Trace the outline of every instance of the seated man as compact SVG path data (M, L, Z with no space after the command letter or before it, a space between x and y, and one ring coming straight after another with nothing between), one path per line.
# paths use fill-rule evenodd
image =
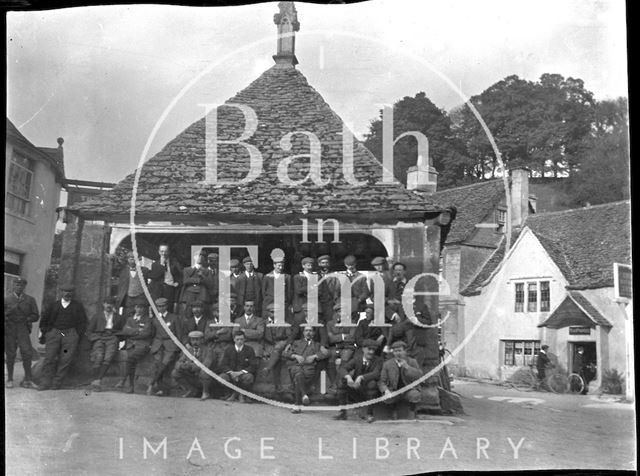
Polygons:
M257 368L257 362L255 354L252 347L245 345L245 333L239 330L234 333L234 345L230 346L225 350L220 367L220 377L225 380L245 390L250 390L255 379L255 375ZM247 402L244 396L233 390L226 400L233 401L237 399L241 404Z
M191 311L185 315L182 321L182 327L181 329L182 333L181 342L186 345L189 341L189 333L196 330L202 332L203 334L208 325L209 321L204 314L204 304L200 300L191 301Z
M151 342L153 337L153 325L146 304L136 303L134 309L134 314L128 318L119 336L126 338L125 347L127 355L125 373L121 381L116 387L123 387L127 377L129 380L129 386L126 393L134 393L135 372L138 363L146 356L150 349Z
M106 297L103 302L103 310L97 314L90 320L87 331L87 335L91 345L91 357L94 379L91 384L96 390L100 389L102 379L113 361L117 354L119 339L117 333L124 327L124 319L115 310L115 299L111 297Z
M263 354L264 346L263 342L265 330L265 320L255 314L255 302L247 300L244 304L244 314L234 322L239 325L239 329L244 332L246 339L246 344L253 349L255 354L258 358L262 358Z
M376 341L378 350L382 348L382 344L385 339L382 328L371 325L374 319L374 308L373 304L367 304L365 307L365 318L360 320L356 328L354 337L356 344L359 348L363 348L366 340L372 340Z
M338 400L341 405L346 405L349 397L355 402L371 400L378 395L378 381L380 377L383 361L381 357L375 355L378 347L378 342L370 339L363 341L362 352L357 352L354 357L344 366L344 371L345 375L338 381L337 390ZM370 424L374 420L372 406L366 406L367 415L366 419ZM347 411L343 409L334 419L343 420L347 420Z
M265 342L264 357L269 360L266 366L261 370L266 374L272 371L275 391L278 395L282 393L281 381L282 355L286 347L290 344L289 339L293 331L293 327L275 326L268 326L274 323L275 315L277 304L272 303L266 305L267 324L265 330ZM285 321L291 324L291 320L290 313L286 312Z
M329 374L330 380L335 386L337 376L340 370L341 365L346 364L353 356L355 348L355 337L356 327L347 327L341 325L343 319L350 320L352 316L343 316L339 302L334 307L334 316L332 320L327 323L326 327L328 338L330 357Z
M206 384L206 379L201 379L202 370L197 364L193 362L187 353L182 353L171 375L177 384L186 391L182 396L184 398L202 396L204 401L208 396L208 390L204 388ZM195 330L188 333L188 337L189 341L186 345L187 350L197 359L201 362L206 362L208 358L208 348L203 345L204 334L200 331Z
M308 395L308 388L315 378L317 373L317 362L328 357L327 352L323 350L319 342L313 340L315 331L313 327L308 325L303 327L303 339L296 340L284 353L285 358L290 361L289 366L289 372L294 388L296 405L308 405L310 401ZM298 414L302 411L298 408L291 411Z
M239 327L234 325L221 327L217 325L220 321L219 320L218 303L214 303L211 307L211 319L208 320L204 332L204 344L208 346L211 354L209 357L211 364L207 367L216 373L221 363L223 354L227 347L233 345L233 330Z
M162 325L158 319L154 317L152 321L154 329L154 338L150 350L154 359L154 371L152 379L147 389L147 395L151 395L155 392L155 396L161 396L168 395L169 390L164 383L164 379L166 375L170 375L171 370L179 355L179 349L169 334ZM178 316L167 311L168 301L166 298L159 298L155 302L159 314L163 319L170 330L178 340L182 336L181 328L181 323Z
M423 374L416 360L407 356L405 341L397 340L392 345L393 357L389 359L383 364L378 385L379 390L383 395L387 396L420 378ZM415 405L420 402L421 396L420 392L418 388L411 388L411 389L392 397L385 399L384 404L393 405L400 401L407 401L410 405L410 410L415 418ZM393 415L395 420L397 417L397 413L394 407Z

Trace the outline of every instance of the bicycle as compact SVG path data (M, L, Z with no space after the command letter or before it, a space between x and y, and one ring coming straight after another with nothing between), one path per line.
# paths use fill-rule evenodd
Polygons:
M508 382L511 386L521 391L542 390L550 391L553 393L581 393L584 388L584 382L580 375L573 373L567 375L560 371L551 372L544 380L540 380L537 373L534 369L534 365L530 364L521 371L517 371Z

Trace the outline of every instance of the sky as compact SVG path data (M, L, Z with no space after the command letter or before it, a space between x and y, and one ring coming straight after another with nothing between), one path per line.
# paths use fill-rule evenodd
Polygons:
M222 104L273 65L277 30L272 17L278 10L276 2L232 7L188 7L148 5L81 7L47 11L11 12L7 13L7 117L36 146L57 147L56 138L64 137L66 178L117 182L136 168L153 129L159 125L147 159L192 123L205 115L204 104ZM544 72L582 79L598 100L628 95L625 4L623 0L373 0L349 5L321 5L296 2L300 29L296 37L297 68L360 138L382 106L422 91L440 108L449 110L512 73L529 80L537 80Z

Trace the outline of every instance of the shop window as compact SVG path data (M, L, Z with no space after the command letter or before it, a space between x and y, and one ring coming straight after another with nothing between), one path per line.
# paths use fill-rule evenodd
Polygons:
M540 349L540 341L536 340L506 340L503 341L504 347L504 355L503 364L506 366L515 366L519 367L533 364L535 358L538 354Z
M21 274L21 267L22 257L20 254L5 250L4 261L4 294L5 296L9 294L13 291L13 283Z
M28 215L30 202L33 177L33 161L14 153L12 157L7 182L6 208L22 215Z

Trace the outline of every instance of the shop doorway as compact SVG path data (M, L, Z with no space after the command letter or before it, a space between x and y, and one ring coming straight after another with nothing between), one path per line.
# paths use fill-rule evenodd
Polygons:
M587 383L594 380L598 377L597 359L596 342L570 342L569 345L570 354L569 363L569 372L575 372L578 370L574 367L576 360L576 356L579 348L584 349L583 357L584 375L586 377Z

